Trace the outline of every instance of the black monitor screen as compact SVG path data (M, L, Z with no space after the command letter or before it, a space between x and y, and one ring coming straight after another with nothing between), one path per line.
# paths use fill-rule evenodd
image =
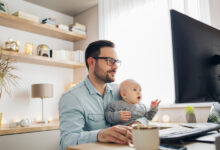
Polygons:
M171 10L171 22L172 36L173 50L174 66L175 88L175 102L178 103L204 102L220 101L220 44L220 30L214 28L210 26L178 12L174 10Z

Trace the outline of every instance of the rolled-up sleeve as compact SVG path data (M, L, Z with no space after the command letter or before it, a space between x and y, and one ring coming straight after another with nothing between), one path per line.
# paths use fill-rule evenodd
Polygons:
M82 106L75 96L70 93L67 93L61 97L59 104L59 109L60 127L61 135L60 146L62 150L66 150L67 147L73 145L81 144L83 143L96 142L97 140L97 135L100 130L86 131L83 130L85 124L85 120L83 115L84 113Z

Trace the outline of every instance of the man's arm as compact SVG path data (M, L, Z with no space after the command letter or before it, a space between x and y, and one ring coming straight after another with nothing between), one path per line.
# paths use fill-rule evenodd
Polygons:
M76 100L76 97L75 97L69 93L63 95L59 103L59 110L60 122L61 140L60 145L62 150L66 150L67 146L80 144L84 143L95 142L97 141L97 135L100 130L89 131L84 131L83 128L85 124L85 119L83 115L84 112L79 101Z

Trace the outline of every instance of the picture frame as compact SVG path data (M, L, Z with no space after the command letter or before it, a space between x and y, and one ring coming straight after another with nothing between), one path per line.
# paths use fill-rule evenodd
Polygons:
M0 12L4 13L9 14L8 8L7 4L2 1L0 1Z

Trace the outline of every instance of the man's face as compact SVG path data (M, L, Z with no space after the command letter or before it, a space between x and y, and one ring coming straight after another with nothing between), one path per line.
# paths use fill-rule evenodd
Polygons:
M108 63L106 59L96 59L95 67L94 70L94 74L96 77L97 78L101 80L106 83L114 82L115 80L115 75L118 68L117 64L113 64L112 66L108 65ZM110 47L104 47L100 49L100 55L97 57L110 57L116 60L117 58L114 48Z

